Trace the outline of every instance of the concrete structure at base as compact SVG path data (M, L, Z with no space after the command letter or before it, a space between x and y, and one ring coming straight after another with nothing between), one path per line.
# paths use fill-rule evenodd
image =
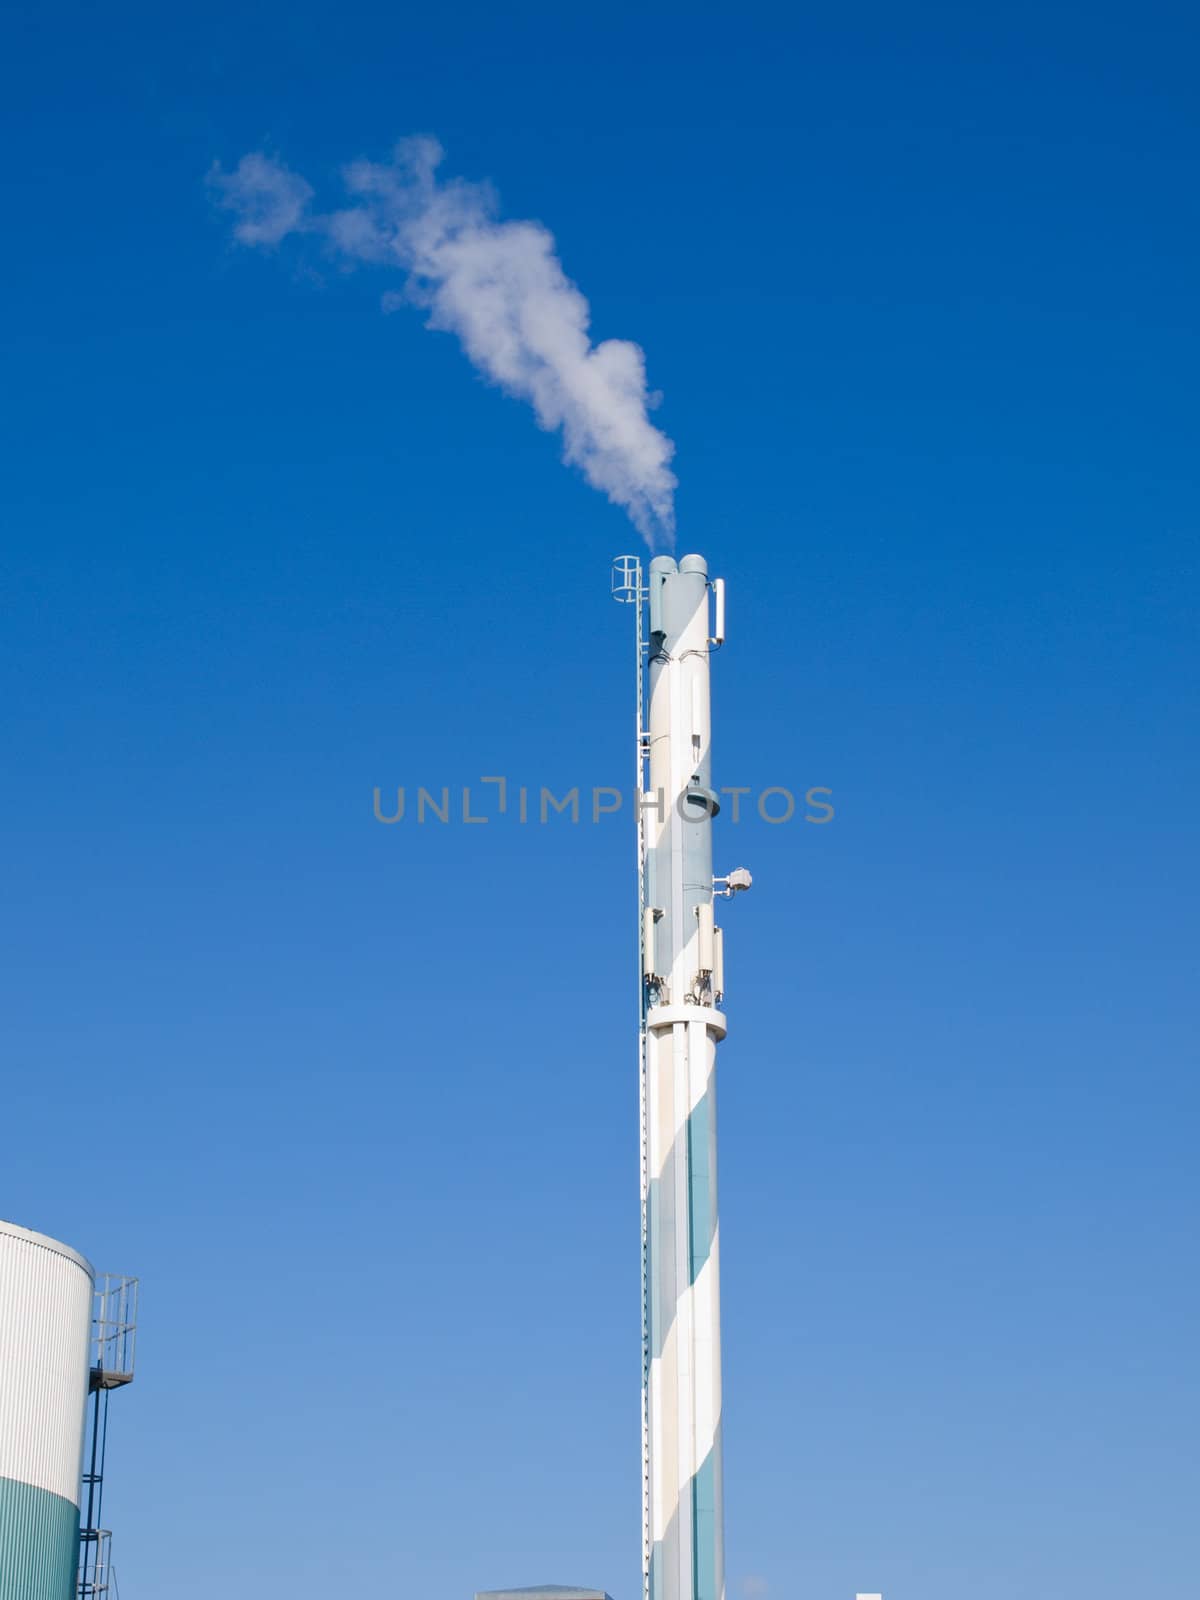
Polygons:
M0 1220L0 1600L70 1600L75 1595L79 1550L81 1460L84 1438L92 1325L94 1273L87 1261L63 1243Z

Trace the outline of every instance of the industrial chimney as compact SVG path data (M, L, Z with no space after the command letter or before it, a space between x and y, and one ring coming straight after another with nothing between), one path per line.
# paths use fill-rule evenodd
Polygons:
M716 1093L716 1045L725 1036L723 935L715 920L715 900L750 886L745 869L713 878L712 823L721 807L713 785L709 680L711 655L724 641L724 584L710 581L702 556L654 557L645 577L638 557L621 557L614 565L613 594L635 606L637 657L637 853L639 896L639 1036L641 1103L643 1304L643 1571L645 1600L724 1600Z

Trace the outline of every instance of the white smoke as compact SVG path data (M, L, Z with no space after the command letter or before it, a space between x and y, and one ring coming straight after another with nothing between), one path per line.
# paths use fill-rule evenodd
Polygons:
M647 389L643 350L631 341L610 340L591 344L589 303L562 270L552 235L538 222L498 220L496 199L488 186L459 180L438 181L443 152L434 139L402 140L389 163L356 162L343 171L351 204L327 214L311 210L313 190L304 179L261 151L245 155L230 174L215 168L209 178L223 206L235 213L234 236L245 244L273 248L291 233L319 233L344 260L394 266L404 274L404 291L385 296L385 307L408 300L429 309L429 326L455 333L472 362L504 391L530 402L540 427L561 432L565 459L579 467L590 483L623 508L651 544L657 534L673 542L675 477L669 466L675 446L648 421L655 398Z

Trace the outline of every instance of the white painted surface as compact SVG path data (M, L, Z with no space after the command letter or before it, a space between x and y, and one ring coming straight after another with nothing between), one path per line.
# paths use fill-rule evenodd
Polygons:
M59 1242L7 1222L0 1222L0 1475L58 1494L78 1506L92 1316L93 1273L83 1258Z

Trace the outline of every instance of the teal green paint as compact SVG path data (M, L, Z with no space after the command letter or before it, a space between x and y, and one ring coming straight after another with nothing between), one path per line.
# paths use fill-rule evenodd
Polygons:
M718 1539L716 1492L716 1448L713 1449L692 1480L693 1514L693 1579L695 1600L720 1600L717 1590L716 1563Z
M78 1560L79 1510L74 1504L54 1493L0 1476L0 1600L74 1600Z
M711 1081L708 1091L697 1104L669 1152L660 1174L649 1182L647 1199L649 1332L651 1358L660 1357L675 1317L680 1292L693 1285L711 1253L717 1226L715 1195L715 1090ZM680 1223L675 1214L675 1177L680 1162L686 1163L688 1216L681 1223L687 1227L687 1283L679 1285L675 1278L675 1230Z
M691 1584L685 1593L679 1592L675 1577L680 1559L680 1531L677 1517L673 1517L663 1540L655 1543L650 1554L650 1600L665 1600L668 1594L675 1600L721 1600L717 1585L718 1553L721 1543L720 1511L717 1503L721 1442L720 1429L713 1448L692 1479L683 1489L683 1504L691 1504Z
M712 1108L712 1086L692 1111L687 1124L690 1200L689 1209L689 1246L690 1284L694 1285L710 1253L716 1225L713 1203L711 1114Z

